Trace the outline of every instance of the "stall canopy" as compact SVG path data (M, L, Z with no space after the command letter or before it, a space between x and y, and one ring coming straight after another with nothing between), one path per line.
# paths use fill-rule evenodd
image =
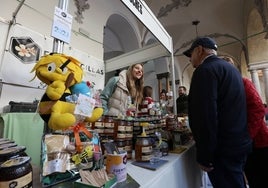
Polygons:
M106 66L106 73L135 63L149 61L161 57L166 56L170 56L171 64L171 71L172 79L171 77L173 94L174 99L176 99L175 73L175 69L173 51L173 44L171 36L167 32L144 1L140 0L121 0L122 3L136 16L153 35L158 39L159 43L153 44L131 52L123 54L123 55L110 59L105 62ZM176 114L176 103L174 103L174 114Z

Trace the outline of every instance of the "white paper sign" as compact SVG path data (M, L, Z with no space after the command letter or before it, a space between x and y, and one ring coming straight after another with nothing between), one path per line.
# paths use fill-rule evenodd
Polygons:
M71 36L72 20L72 15L71 15L66 12L65 12L61 9L57 7L55 7L54 17L52 29L52 37L56 38L66 43L69 43L70 41Z

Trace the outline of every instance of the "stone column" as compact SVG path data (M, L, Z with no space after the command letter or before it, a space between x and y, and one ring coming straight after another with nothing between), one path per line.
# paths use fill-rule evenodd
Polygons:
M259 78L258 74L256 69L251 69L253 70L250 70L251 75L253 84L254 84L257 90L261 97L261 90Z
M263 75L264 85L265 101L264 101L267 105L268 101L268 68L265 68L261 71L263 71Z

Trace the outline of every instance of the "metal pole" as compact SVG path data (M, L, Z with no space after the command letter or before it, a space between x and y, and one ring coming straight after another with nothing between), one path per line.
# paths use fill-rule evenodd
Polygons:
M62 53L63 53L64 42L58 39L54 38L53 45L53 52ZM63 11L67 12L69 3L69 0L59 0L59 2L58 7L62 9Z
M25 1L26 0L22 0L19 4L16 9L12 14L12 19L9 23L8 29L5 40L4 45L5 50L8 42L8 38L10 31L11 28L14 23L15 25L16 19L16 17L19 11L23 5ZM0 79L0 97L1 99L3 85L3 81L4 80ZM1 62L3 62L4 55L3 54L1 58L0 65L0 71L2 68L2 64Z
M13 17L11 22L11 26L14 22L15 24L16 17L19 11L23 4L24 4L25 0L22 0L19 5L13 13L12 16Z
M176 103L177 95L176 89L175 74L175 67L174 58L173 47L173 43L171 43L172 46L171 50L172 48L171 55L171 64L172 78L172 82L173 98L173 112L176 116L177 112L177 107Z

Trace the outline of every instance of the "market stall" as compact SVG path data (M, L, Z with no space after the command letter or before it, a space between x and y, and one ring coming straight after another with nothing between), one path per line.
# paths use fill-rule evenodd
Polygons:
M71 186L82 176L82 171L91 171L107 168L107 163L104 162L106 156L110 154L114 154L114 150L109 153L105 143L112 143L117 155L124 151L127 153L119 163L116 159L117 166L123 163L125 167L119 170L113 171L114 176L106 182L113 181L115 177L119 180L116 173L121 170L127 173L140 187L163 187L165 183L169 180L171 187L185 187L200 186L201 174L196 163L194 158L195 150L193 142L189 142L191 138L186 124L181 124L175 116L168 117L160 110L159 105L155 108L153 113L138 117L136 114L121 118L117 117L101 116L101 112L95 113L95 110L98 109L96 92L92 89L82 94L80 89L77 95L71 87L81 83L80 76L76 77L76 71L81 72L81 67L79 62L72 57L61 55L54 60L55 55L51 54L43 57L35 66L33 71L39 72L43 65L47 64L53 59L57 68L63 70L67 67L71 70L71 74L75 79L72 78L67 75L60 91L70 90L70 101L50 100L42 98L39 107L39 113L42 119L38 119L39 123L35 123L35 116L39 114L29 113L29 117L23 124L13 119L22 118L14 114L3 114L2 132L4 137L19 142L21 135L15 132L19 130L18 126L22 127L29 130L27 140L32 140L39 141L41 148L31 148L31 143L21 143L35 152L27 154L34 160L34 164L37 165L39 161L36 154L41 154L40 159L41 167L37 168L41 175L41 186L45 187L56 186L60 186L68 182L66 187ZM145 61L163 56L170 56L172 71L172 83L173 91L175 91L175 78L172 39L163 28L150 10L143 1L138 1L140 8L136 8L131 1L121 0L154 35L158 39L160 43L148 46L140 50L117 57L106 62L106 70L113 70L115 64L119 67L135 63L134 61ZM147 165L164 163L159 168L152 170L145 169L142 167L135 166L135 161L147 163ZM56 76L51 80L41 77L46 74L36 74L41 81L44 81L48 88L54 86L53 82L57 82ZM31 133L32 124L37 129L42 129L43 134L36 138L37 134ZM46 90L45 96L51 96L50 90ZM145 178L140 174L146 174L149 179ZM69 115L63 118L59 114ZM176 136L171 133L176 129ZM159 155L155 157L156 148ZM174 106L174 114L176 114L176 106ZM85 114L83 110L91 112ZM84 104L90 104L86 107L81 104ZM89 96L85 97L88 93L92 93ZM182 138L187 140L182 143ZM134 56L143 58L132 58ZM73 79L74 83L68 80ZM172 121L168 121L170 117Z

